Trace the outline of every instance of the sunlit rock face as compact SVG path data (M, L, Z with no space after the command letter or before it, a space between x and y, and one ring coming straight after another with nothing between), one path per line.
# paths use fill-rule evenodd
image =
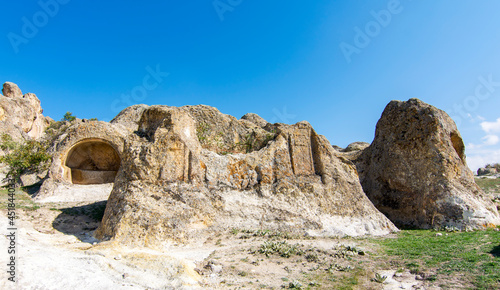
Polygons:
M257 116L240 120L221 113L216 109L208 106L189 106L183 107L151 106L143 111L135 132L127 136L124 142L120 168L97 236L102 239L113 239L122 243L159 246L172 241L186 242L198 238L205 233L233 228L255 228L272 229L312 235L360 235L369 234L382 235L397 230L391 222L375 208L363 192L353 163L339 155L332 147L326 138L316 133L308 122L300 122L294 125L270 124Z
M377 124L375 137L372 144L355 160L363 189L375 206L397 225L420 228L428 228L448 226L462 228L480 228L500 224L499 216L496 208L491 201L486 199L481 189L475 184L473 174L466 164L465 146L454 122L446 113L417 99L411 99L407 101L393 101L388 104Z
M42 137L45 130L49 124L51 119L42 115L43 111L40 104L40 101L35 94L29 93L23 95L19 87L15 83L7 82L3 84L2 95L0 95L0 131L8 134L16 141L21 141L27 139L38 139Z
M230 228L270 229L310 235L383 235L397 230L392 222L402 226L422 228L449 226L461 228L500 225L499 215L492 202L484 198L465 162L465 147L456 126L446 113L416 99L405 102L395 101L388 104L377 125L375 138L371 145L360 142L353 143L345 149L335 149L325 137L320 135L305 121L290 125L277 123L272 124L255 114L247 114L240 119L220 113L216 108L202 105L178 107L136 105L125 109L110 122L78 119L67 123L49 136L52 161L36 198L55 198L58 193L85 192L84 186L114 183L103 220L96 234L101 239L112 239L120 243L158 247L170 242L187 242L198 239L204 234L226 230ZM23 94L15 84L5 83L0 101L1 132L10 132L15 140L41 138L50 120L41 115L40 101L32 94ZM109 191L97 195L107 198Z
M121 164L124 140L131 131L122 126L100 121L93 121L77 119L64 125L50 137L52 139L49 151L52 157L51 164L48 170L48 174L36 196L39 201L52 200L58 196L66 196L71 195L71 200L87 200L93 196L97 196L99 200L106 199L109 195L110 191L94 194L95 187L88 187L88 193L80 185L91 185L113 183Z

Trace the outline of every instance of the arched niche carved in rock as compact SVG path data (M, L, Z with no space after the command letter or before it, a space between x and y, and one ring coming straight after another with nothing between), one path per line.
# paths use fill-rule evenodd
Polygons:
M115 148L106 141L98 139L92 139L79 142L68 152L65 164L71 171L70 179L73 184L97 184L110 183L114 182L117 172L120 166L121 160L119 155Z

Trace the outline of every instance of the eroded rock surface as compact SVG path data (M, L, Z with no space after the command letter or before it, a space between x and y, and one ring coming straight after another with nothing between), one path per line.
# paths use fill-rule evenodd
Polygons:
M356 163L363 189L376 207L398 225L421 228L451 226L460 228L471 227L475 228L500 224L498 212L490 200L486 200L482 191L474 182L473 174L467 166L465 156L465 146L454 122L446 113L417 99L411 99L405 102L393 101L388 104L377 124L375 137L372 143L357 159Z
M49 152L53 158L48 173L48 177L42 185L37 195L37 199L45 199L49 197L71 189L73 184L91 184L112 183L121 163L121 156L123 149L124 138L132 132L122 126L117 126L107 122L99 121L85 121L78 119L70 123L64 125L65 128L51 137Z
M43 134L49 124L51 119L43 116L43 111L40 104L40 101L35 94L29 93L23 95L17 84L9 82L4 83L2 91L4 95L0 95L0 132L8 133L16 141L21 141L27 139L39 139Z
M350 144L342 151L346 152L350 152L359 151L366 149L370 144L366 142L354 142Z
M144 110L148 108L148 106L143 104L138 104L140 105L135 105L128 107L123 110L109 122L115 125L120 125L129 130L134 131L138 129L139 122L141 117Z
M496 168L492 167L486 167L484 168L479 168L477 171L477 175L480 176L489 175L493 175L497 173L498 173Z
M317 134L307 122L301 122L294 125L277 124L263 128L247 120L239 120L206 106L188 106L179 108L163 106L152 106L144 110L136 134L131 134L125 139L121 165L97 236L102 239L113 238L121 243L159 246L172 241L187 241L198 238L203 233L231 228L263 228L318 235L344 235L385 234L398 229L373 206L363 192L353 163L339 155L325 138ZM238 148L239 143L248 135L256 137L246 147Z

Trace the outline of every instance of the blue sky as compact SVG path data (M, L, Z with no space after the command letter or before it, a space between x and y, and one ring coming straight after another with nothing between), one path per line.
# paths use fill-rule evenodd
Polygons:
M343 147L354 141L372 142L376 123L387 103L392 99L405 100L415 97L446 111L456 120L466 144L469 166L473 169L490 162L500 162L500 12L500 1L409 1L286 1L238 0L182 1L106 1L42 0L38 1L11 1L4 3L0 31L0 82L11 81L17 83L24 92L33 92L40 98L45 114L57 120L68 110L80 118L93 118L109 121L124 107L138 103L178 106L204 104L216 107L222 112L239 118L247 112L257 113L269 121L291 123L307 120L333 143Z

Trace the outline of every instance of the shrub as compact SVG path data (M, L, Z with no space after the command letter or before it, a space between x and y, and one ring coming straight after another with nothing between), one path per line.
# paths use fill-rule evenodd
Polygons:
M382 276L381 274L377 273L375 274L375 278L372 278L372 281L379 283L384 283L386 281L387 277L386 275Z
M494 168L498 171L500 171L500 163L497 163L493 164L488 164L484 167L489 168Z
M68 111L68 113L67 111L61 120L62 121L68 121L70 122L76 119L76 116L73 116L71 112Z
M282 257L287 258L288 258L293 255L302 255L303 251L299 248L299 245L291 245L289 244L285 241L278 242L272 241L266 241L261 246L259 250L260 254L264 254L268 257L272 254L276 253L277 254Z
M28 140L21 143L17 143L13 141L11 136L7 134L3 134L1 137L1 141L0 148L6 152L5 156L0 157L0 162L7 164L10 168L9 174L10 174L17 178L22 174L29 171L36 172L42 171L48 168L48 161L52 158L47 152L47 145L38 141Z

